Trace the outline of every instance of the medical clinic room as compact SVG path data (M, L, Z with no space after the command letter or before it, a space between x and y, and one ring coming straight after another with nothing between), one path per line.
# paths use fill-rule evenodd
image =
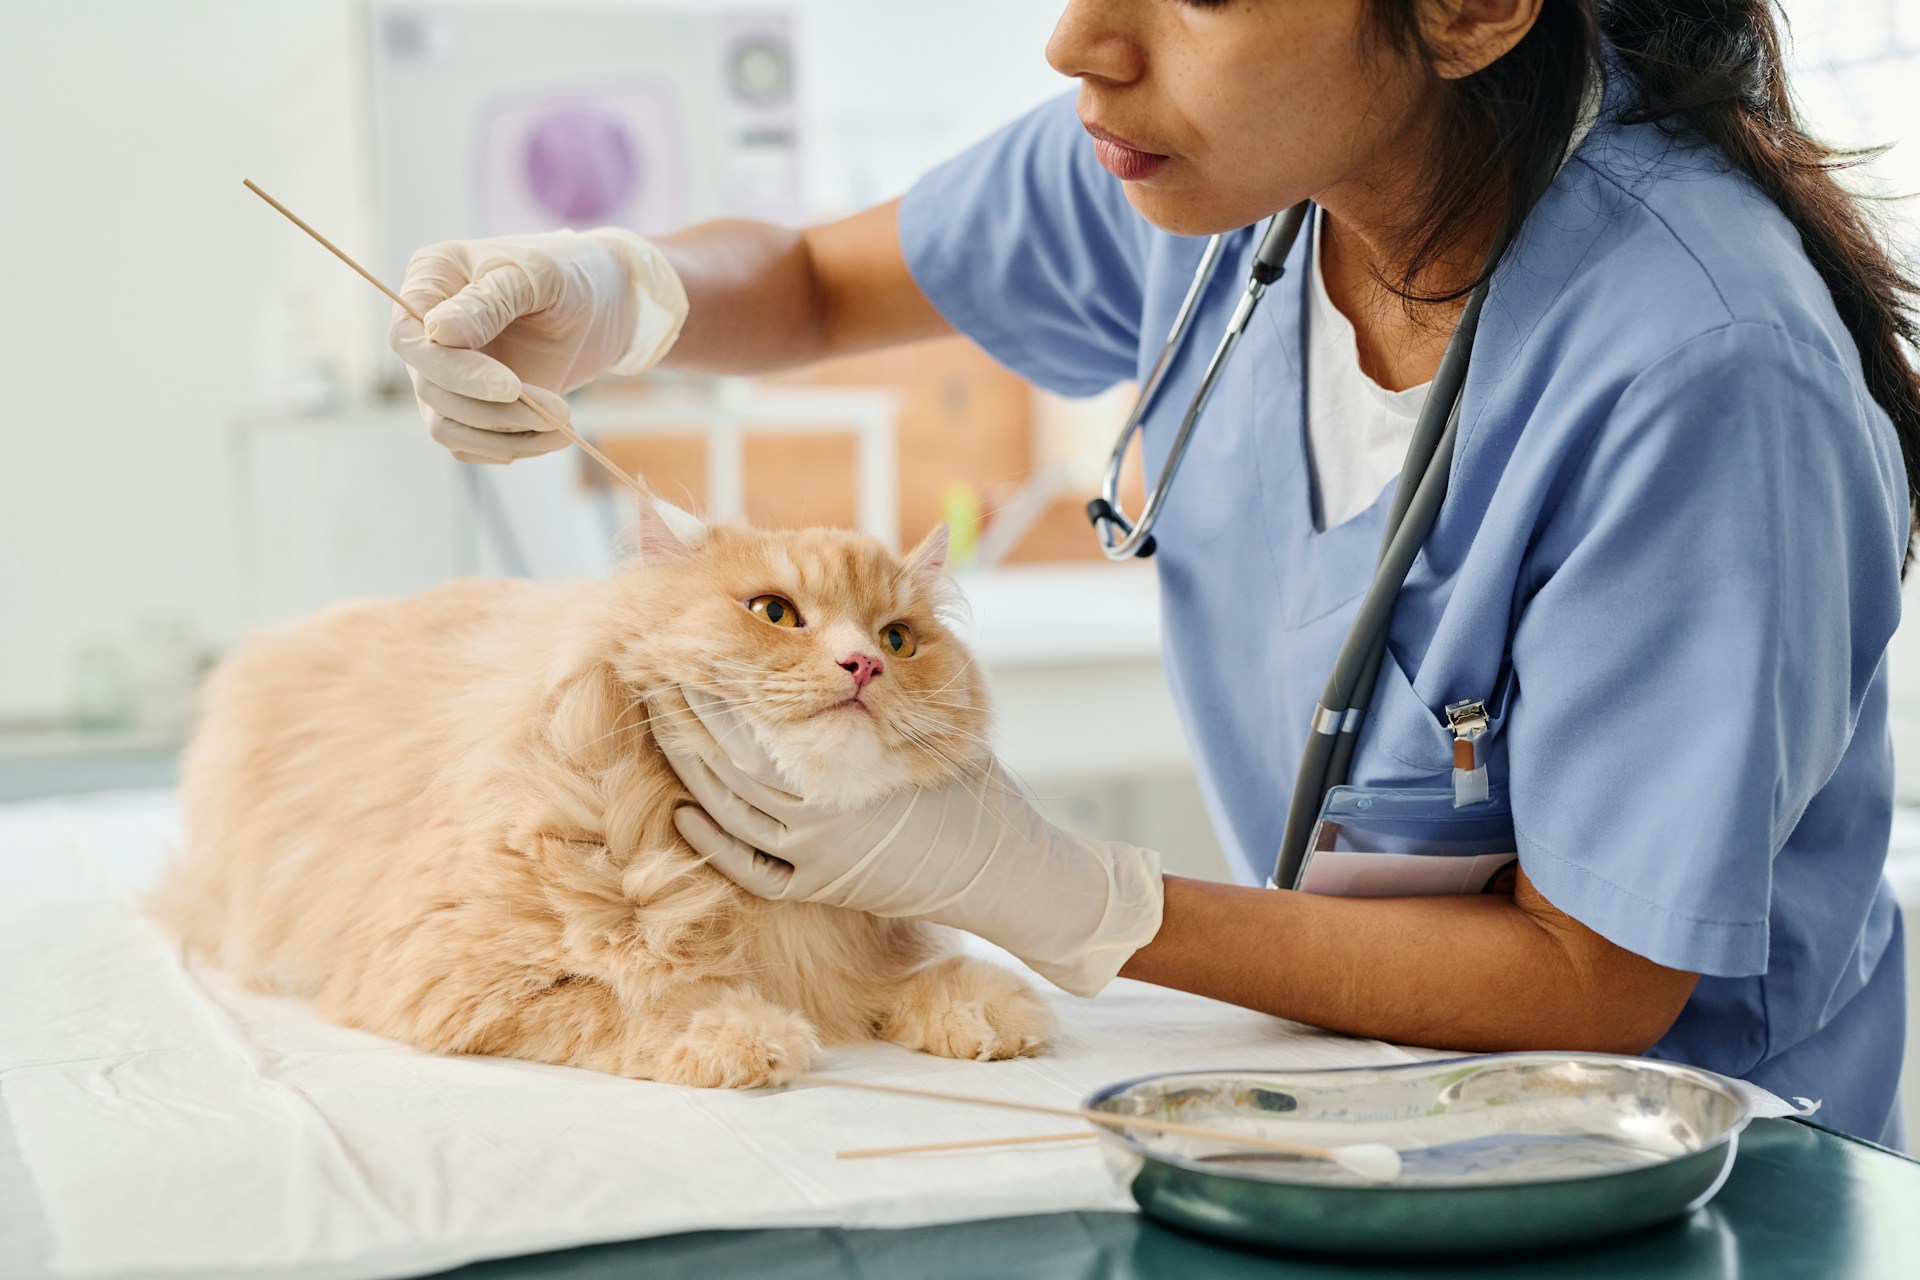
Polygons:
M1920 2L1879 0L21 0L0 35L0 362L0 1280L464 1280L1463 1277L1914 1278L1920 1255L1920 713L1920 352Z

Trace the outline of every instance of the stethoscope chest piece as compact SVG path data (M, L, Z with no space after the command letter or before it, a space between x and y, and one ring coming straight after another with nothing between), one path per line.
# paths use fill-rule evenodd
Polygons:
M1100 536L1110 558L1119 559L1113 554L1112 547L1119 541L1125 541L1134 528L1106 497L1096 497L1087 504L1086 514ZM1153 555L1156 549L1156 542L1151 534L1147 533L1136 541L1131 555L1138 558L1147 558ZM1110 542L1105 529L1109 526L1122 532L1122 539Z

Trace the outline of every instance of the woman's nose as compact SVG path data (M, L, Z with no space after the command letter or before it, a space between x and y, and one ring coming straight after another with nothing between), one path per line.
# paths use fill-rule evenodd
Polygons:
M877 656L861 653L853 653L840 660L838 665L852 675L857 689L864 689L873 679L884 673L884 662Z
M1127 84L1139 78L1143 70L1142 45L1120 20L1114 0L1071 0L1057 23L1045 51L1049 64L1064 76Z

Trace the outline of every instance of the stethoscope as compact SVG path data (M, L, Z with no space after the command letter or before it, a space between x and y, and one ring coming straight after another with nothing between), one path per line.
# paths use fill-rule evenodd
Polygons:
M1359 728L1371 699L1394 606L1411 565L1435 521L1447 488L1468 361L1494 263L1504 247L1504 238L1495 243L1479 285L1471 292L1444 354L1417 422L1390 509L1377 568L1315 708L1270 886L1296 888L1311 834L1328 792L1346 782ZM1112 560L1151 556L1156 548L1152 534L1197 422L1261 298L1279 278L1306 218L1309 202L1302 202L1272 217L1253 257L1248 283L1186 409L1166 461L1138 517L1130 520L1119 508L1122 462L1187 334L1193 315L1220 258L1227 236L1211 236L1177 313L1162 351L1134 403L1107 464L1101 494L1086 509L1106 556Z

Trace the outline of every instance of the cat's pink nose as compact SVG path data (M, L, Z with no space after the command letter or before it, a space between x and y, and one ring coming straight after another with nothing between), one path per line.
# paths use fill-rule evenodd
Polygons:
M838 665L852 675L857 689L863 689L875 678L884 672L884 663L879 657L863 653L853 653L840 660Z

